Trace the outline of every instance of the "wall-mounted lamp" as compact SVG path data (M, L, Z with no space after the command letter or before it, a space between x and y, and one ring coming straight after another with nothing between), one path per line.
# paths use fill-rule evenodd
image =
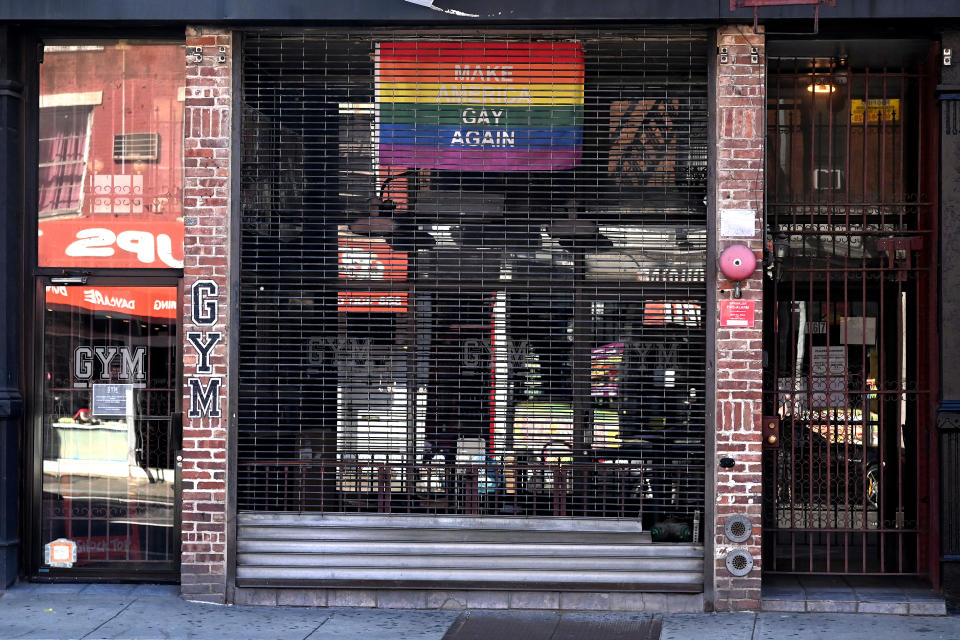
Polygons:
M738 300L742 296L741 281L750 277L755 271L757 262L756 257L751 249L745 245L737 244L726 248L719 257L719 267L724 276L735 282L733 297Z
M784 261L788 257L790 248L789 243L789 237L785 234L779 233L774 236L773 244L774 264L774 281L779 283L782 273L782 269Z
M393 232L396 226L392 216L396 206L392 201L379 198L370 198L367 202L369 216L360 217L349 223L348 228L353 233L366 236L382 236Z

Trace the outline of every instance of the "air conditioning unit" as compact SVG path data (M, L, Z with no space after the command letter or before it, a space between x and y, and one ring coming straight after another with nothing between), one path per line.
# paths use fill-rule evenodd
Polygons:
M132 162L139 162L156 161L159 157L159 133L128 133L115 135L113 145L113 157L115 161Z

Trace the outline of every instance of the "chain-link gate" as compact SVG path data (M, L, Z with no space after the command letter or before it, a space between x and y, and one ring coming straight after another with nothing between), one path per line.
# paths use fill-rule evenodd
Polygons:
M765 311L770 332L765 336L765 427L764 480L764 566L766 573L924 574L927 566L925 537L930 514L925 480L931 414L931 366L935 366L928 323L936 317L933 260L936 248L933 165L928 159L936 147L925 97L933 92L922 67L908 61L873 66L852 58L772 58L768 81L767 242L769 250Z

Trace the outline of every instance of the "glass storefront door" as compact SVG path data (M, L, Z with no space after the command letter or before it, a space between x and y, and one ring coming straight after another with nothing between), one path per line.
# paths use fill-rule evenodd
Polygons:
M40 368L39 429L42 447L39 554L53 541L66 540L75 544L76 556L61 565L47 555L40 558L39 575L99 572L112 578L135 578L145 572L153 576L174 571L178 565L179 531L177 511L176 453L181 441L178 329L178 287L173 280L163 286L119 285L104 279L105 285L60 285L48 282L39 290L42 305L42 353L39 358Z

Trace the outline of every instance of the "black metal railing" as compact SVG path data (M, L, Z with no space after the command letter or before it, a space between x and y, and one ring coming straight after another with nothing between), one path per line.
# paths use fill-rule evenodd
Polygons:
M345 513L488 515L527 516L539 515L614 518L642 518L645 513L663 519L691 520L702 501L702 488L695 488L681 476L633 462L599 462L580 464L548 464L525 460L469 464L418 463L414 464L369 461L325 462L294 460L275 460L241 464L239 490L245 504L252 504L263 510L279 511Z

